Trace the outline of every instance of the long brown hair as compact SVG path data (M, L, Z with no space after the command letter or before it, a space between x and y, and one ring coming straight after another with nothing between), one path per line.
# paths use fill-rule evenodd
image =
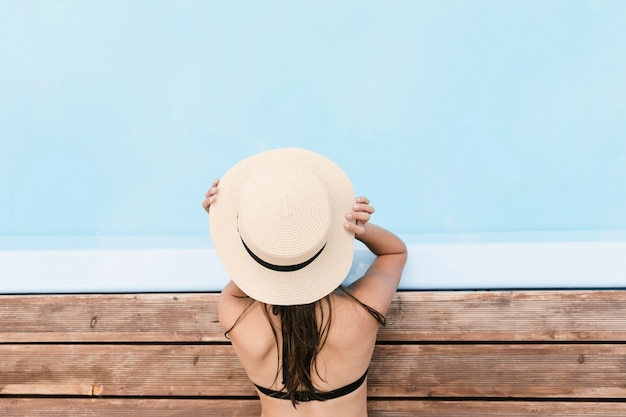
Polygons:
M299 399L303 397L319 400L323 400L314 386L312 380L312 369L321 378L317 369L316 358L327 339L332 320L332 309L330 298L327 296L311 304L287 306L277 306L261 303L264 312L270 324L276 342L278 357L280 363L280 350L278 332L280 330L282 338L282 382L284 393L283 399L289 399L295 407L299 403ZM386 325L385 317L376 310L360 301L344 287L340 285L339 289L360 305L382 326ZM246 311L256 302L251 299L249 303L230 329L225 332L225 337L232 330ZM280 329L276 328L271 315L278 316L280 320ZM328 317L324 317L324 309L320 303L326 303ZM281 366L278 367L275 382L280 374ZM322 313L318 322L318 311Z

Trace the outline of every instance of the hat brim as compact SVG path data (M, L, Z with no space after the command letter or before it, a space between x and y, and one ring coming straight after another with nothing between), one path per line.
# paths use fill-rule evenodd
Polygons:
M229 276L242 291L255 300L274 305L295 305L308 304L318 300L331 293L343 282L351 267L354 253L354 234L344 229L345 215L352 210L355 199L353 187L349 178L343 170L331 160L317 153L303 149L293 148L283 148L256 154L239 162L226 172L220 180L219 189L216 202L210 206L209 225L214 247ZM314 261L300 270L288 272L275 271L262 266L250 256L243 244L237 229L237 216L240 194L249 176L257 170L277 162L286 162L295 163L306 167L316 174L325 186L331 203L331 225L327 243L324 249Z

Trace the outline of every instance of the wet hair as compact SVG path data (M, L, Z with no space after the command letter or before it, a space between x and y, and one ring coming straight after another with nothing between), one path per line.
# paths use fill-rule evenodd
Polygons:
M332 309L330 298L327 296L317 301L309 304L286 306L277 306L261 303L262 309L270 324L276 343L278 353L280 350L278 331L282 334L282 383L285 394L281 398L290 400L295 408L303 394L308 398L323 401L312 382L312 370L316 372L317 376L321 378L318 372L316 362L317 356L326 342L332 319ZM348 291L345 287L340 285L339 289L367 311L380 325L385 326L386 322L384 315L362 302ZM244 297L249 299L249 303L230 329L225 332L225 337L237 324L241 318L256 301L248 297ZM280 328L276 329L272 315L280 317ZM321 303L325 303L328 312L325 318ZM279 364L276 375L275 382L279 378L281 367ZM322 313L318 322L318 311ZM280 353L278 358L280 364Z

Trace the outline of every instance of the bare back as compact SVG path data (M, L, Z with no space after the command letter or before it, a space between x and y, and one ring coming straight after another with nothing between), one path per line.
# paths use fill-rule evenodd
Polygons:
M328 296L332 310L332 319L327 338L317 358L317 372L312 370L312 382L319 392L328 392L352 383L357 380L367 371L373 351L379 324L366 309L344 293L337 291ZM282 389L280 368L281 364L280 352L263 305L255 302L243 315L229 334L233 347L252 382L260 386L278 391ZM262 416L282 417L287 416L303 416L336 415L347 417L367 417L367 388L365 383L351 393L332 400L300 402L295 409L289 400L273 398L259 392L263 412ZM246 308L249 300L235 297L231 295L222 295L229 298L220 301L220 321L225 328L230 328ZM280 325L280 318L269 314L277 329ZM318 309L328 310L327 303L318 303ZM277 333L279 347L282 343L280 329ZM328 311L324 311L323 317L328 318ZM322 317L321 310L317 317Z

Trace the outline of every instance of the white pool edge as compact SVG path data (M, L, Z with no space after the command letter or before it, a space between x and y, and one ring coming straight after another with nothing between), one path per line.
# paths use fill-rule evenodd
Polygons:
M409 259L400 288L420 290L541 288L626 288L626 241L579 241L575 242L452 243L409 244ZM0 251L0 293L44 293L202 291L218 291L229 280L214 251L210 248L166 249L19 250ZM355 248L355 260L347 282L355 279L365 271L373 256L358 244Z

